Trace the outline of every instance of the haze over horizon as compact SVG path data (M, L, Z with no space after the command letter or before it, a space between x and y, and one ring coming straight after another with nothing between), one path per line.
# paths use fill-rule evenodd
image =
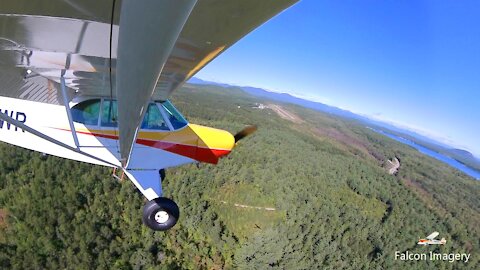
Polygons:
M419 128L412 127L404 124L375 117L376 116L367 115L349 110L349 109L336 106L334 104L330 104L320 101L322 100L311 99L307 97L286 92L279 91L275 91L254 86L248 85L240 85L218 81L211 81L194 76L193 78L199 80L203 81L205 83L209 83L209 82L218 84L238 87L242 88L245 87L249 87L258 88L268 92L280 94L286 94L296 98L304 99L304 100L322 104L330 106L353 113L366 118L394 126L397 128L416 133L419 135L424 136L444 146L451 147L452 149L456 148L469 151L473 155L480 161L480 156L469 150L464 147L454 145L441 139L443 138L437 138L433 135ZM196 83L196 81L192 79L191 83Z
M480 18L476 11L480 9L480 3L473 1L444 1L386 2L324 1L303 0L250 34L233 46L198 73L196 77L206 80L238 85L258 87L271 91L287 93L305 99L323 103L411 130L453 147L467 150L480 158L480 144L476 141L480 130L480 39Z

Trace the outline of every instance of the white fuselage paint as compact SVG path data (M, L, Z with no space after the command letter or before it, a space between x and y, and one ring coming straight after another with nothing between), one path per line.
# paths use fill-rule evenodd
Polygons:
M64 106L41 103L5 97L0 97L0 111L34 129L56 140L76 148L72 134L69 130L69 123ZM195 161L193 159L159 149L142 145L135 143L131 156L127 174L132 181L149 200L161 196L161 186L152 189L151 184L157 186L149 179L140 179L155 176L154 181L158 181L157 176L160 169L177 166ZM93 164L114 167L108 164L73 151L48 141L4 121L0 120L0 140L7 143L51 155ZM118 140L93 136L89 134L83 134L77 131L92 128L96 130L112 130L112 128L103 128L99 126L90 127L79 123L74 123L81 151L117 166L121 168L120 155L118 149Z

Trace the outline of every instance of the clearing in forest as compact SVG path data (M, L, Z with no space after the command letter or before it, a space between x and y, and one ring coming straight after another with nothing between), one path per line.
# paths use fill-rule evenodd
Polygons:
M278 115L282 118L293 122L296 123L303 123L304 121L297 115L293 113L278 105L272 104L268 104L267 107L273 110Z
M232 184L223 185L211 200L217 210L217 212L227 226L237 237L246 238L254 233L258 230L262 230L274 226L274 224L284 218L285 211L280 211L274 207L275 203L274 199L263 194L259 188L252 184L242 183Z

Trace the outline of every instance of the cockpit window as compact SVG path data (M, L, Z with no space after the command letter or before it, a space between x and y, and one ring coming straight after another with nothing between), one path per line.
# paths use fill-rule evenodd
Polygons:
M74 122L81 123L85 125L98 125L99 114L100 110L100 99L92 99L80 103L74 106L71 110L72 115L72 119Z
M104 99L102 107L101 126L106 127L117 127L118 125L117 118L118 120L118 114L117 103L116 101L108 100Z
M179 129L187 125L188 123L185 119L175 108L168 100L166 101L161 103L164 109L171 124L175 130Z
M104 99L90 99L77 104L71 109L73 121L79 123L98 126L100 118L100 125L103 127L118 127L118 106L116 100ZM140 128L142 129L159 130L169 131L172 127L175 130L182 128L188 124L188 123L185 119L168 100L161 103L151 103L149 104Z
M143 129L164 130L170 130L168 126L164 120L163 116L160 111L157 104L155 103L150 103L148 107L147 111L145 114L141 127Z

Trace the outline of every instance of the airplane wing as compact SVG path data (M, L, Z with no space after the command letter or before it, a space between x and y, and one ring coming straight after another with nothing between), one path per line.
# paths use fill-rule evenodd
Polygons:
M117 98L119 111L118 117L121 155L126 164L147 103L150 99L165 100L171 93L208 63L245 35L272 17L293 4L298 0L144 0L140 1L128 0L105 1L89 0L17 0L1 2L0 12L0 95L40 102L63 105L78 96L100 96ZM64 80L65 92L60 90Z
M436 238L439 234L438 232L433 232L433 233L426 237L427 239L432 240Z

